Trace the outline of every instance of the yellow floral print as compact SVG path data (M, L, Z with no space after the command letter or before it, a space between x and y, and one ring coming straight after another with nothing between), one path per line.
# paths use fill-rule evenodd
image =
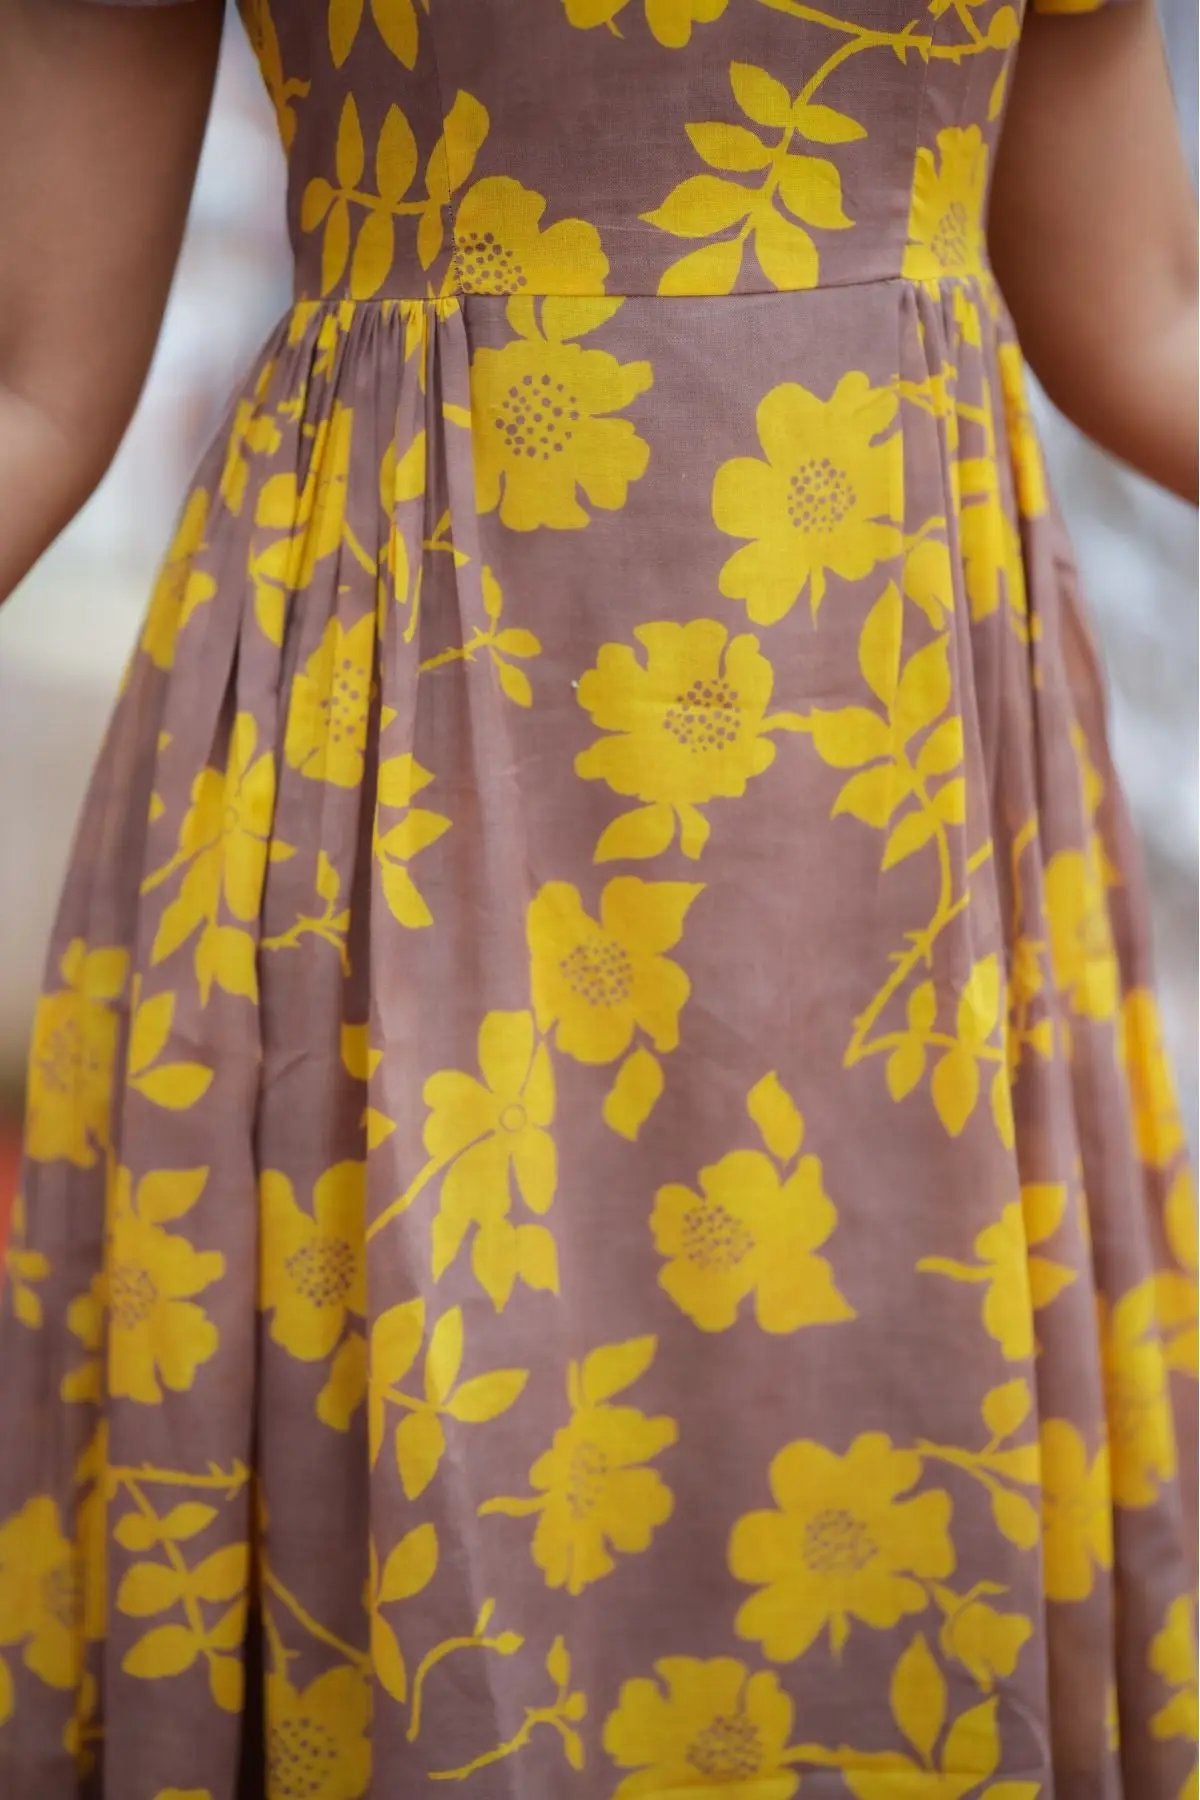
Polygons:
M658 1253L670 1259L659 1275L659 1284L703 1331L722 1331L734 1324L742 1301L753 1292L759 1326L771 1333L787 1333L809 1325L852 1319L855 1312L836 1287L828 1260L816 1254L835 1228L838 1214L824 1189L821 1162L813 1154L799 1158L790 1174L782 1175L769 1155L757 1150L735 1150L699 1172L700 1194L676 1182L658 1189L650 1223ZM803 1121L773 1075L767 1077L750 1092L750 1114L760 1121L769 1147L786 1163L797 1153L803 1134Z
M994 1583L982 1582L963 1597L940 1586L933 1587L934 1596L945 1615L938 1641L944 1655L961 1663L984 1692L992 1690L1000 1680L1010 1678L1015 1672L1022 1648L1034 1634L1031 1619L1021 1615L998 1611L985 1596L994 1596L1000 1591Z
M1118 1005L1119 976L1098 842L1093 836L1085 850L1063 849L1050 858L1045 874L1045 902L1052 967L1057 985L1068 996L1074 1012L1096 1020L1112 1018Z
M646 1032L658 1051L674 1050L679 1040L678 1015L691 989L683 968L662 954L679 941L687 912L702 885L623 876L611 879L602 891L599 922L585 914L577 887L558 880L544 884L529 906L527 917L535 1017L540 1031L555 1030L558 1049L586 1063L608 1063L625 1051L638 1028Z
M281 641L282 615L279 592L293 592L311 581L318 563L336 551L343 540L354 421L353 409L335 402L331 416L318 424L312 442L307 474L301 483L292 472L270 475L259 493L255 514L257 526L286 533L255 556L252 567L256 582L267 585L268 592L259 595L260 619L276 642Z
M1197 1697L1196 1617L1193 1597L1183 1594L1173 1602L1162 1627L1153 1640L1149 1658L1149 1667L1171 1691L1171 1696L1150 1721L1150 1734L1157 1740L1181 1739L1194 1743L1200 1738L1200 1710ZM1179 1800L1196 1800L1197 1776L1194 1770L1180 1793Z
M349 1315L363 1317L366 1306L366 1277L364 1255L364 1221L366 1197L366 1166L357 1160L335 1164L319 1177L313 1189L313 1210L311 1215L298 1206L291 1181L279 1171L265 1171L260 1178L261 1236L260 1305L272 1315L271 1337L292 1355L306 1361L323 1359L341 1339Z
M693 24L710 22L722 17L729 0L644 0L647 25L658 42L667 48L680 48L689 44ZM572 25L582 29L605 26L616 33L617 28L614 22L631 0L562 0L567 18Z
M513 530L580 529L591 517L578 498L580 488L592 506L611 511L624 506L630 484L645 474L650 450L629 420L608 416L625 408L652 385L652 370L646 361L622 364L610 353L568 341L621 303L567 298L542 301L540 331L533 320L531 299L524 334L501 348L480 347L470 364L477 505L483 513L499 508L500 521ZM510 302L510 318L520 302Z
M984 202L987 180L987 149L979 126L947 127L937 134L937 153L923 145L917 152L911 200L907 247L902 272L906 278L923 282L980 273L985 265Z
M157 1171L144 1176L135 1190L128 1170L120 1167L114 1175L105 1289L109 1320L108 1351L108 1387L112 1395L145 1404L161 1404L164 1386L178 1393L190 1389L200 1366L211 1359L218 1349L218 1329L194 1298L223 1276L226 1264L222 1252L198 1250L190 1239L162 1228L190 1213L205 1190L208 1169Z
M108 1141L119 1018L116 1006L124 994L129 966L128 954L119 948L90 948L78 937L70 942L58 967L64 988L45 994L38 1003L33 1026L25 1130L25 1153L36 1162L62 1158L83 1169L95 1166Z
M1174 1478L1177 1465L1174 1429L1168 1385L1168 1371L1157 1315L1155 1280L1149 1277L1114 1303L1101 1302L1100 1318L1114 1502L1123 1507L1152 1506L1161 1484Z
M172 543L158 577L141 637L141 647L158 668L169 670L173 663L176 637L199 607L212 599L217 587L216 578L195 566L197 558L206 547L210 495L203 489L197 489L189 497Z
M1041 517L1048 509L1048 491L1040 441L1029 403L1024 359L1018 344L1006 343L999 346L997 354L1005 412L1009 450L1012 458L1018 503L1022 514L1027 518Z
M1132 1096L1132 1120L1137 1150L1142 1160L1154 1168L1166 1168L1185 1145L1185 1133L1176 1095L1170 1061L1165 1044L1156 996L1150 989L1138 987L1125 994L1119 1026L1119 1048Z
M341 787L356 788L361 784L374 686L375 616L370 612L347 629L337 617L331 618L316 650L293 679L289 702L284 752L287 763L303 775Z
M745 601L750 619L766 626L784 617L807 587L814 619L818 614L830 573L853 582L901 550L903 472L901 437L894 429L899 399L890 387L873 387L867 375L853 370L842 376L828 401L793 382L782 383L767 394L757 409L757 430L765 460L742 456L721 464L715 479L712 500L714 521L721 532L750 540L724 563L719 590L728 598Z
M710 798L742 796L748 780L771 766L776 750L769 731L796 728L787 715L767 716L774 672L751 633L732 637L717 620L700 619L682 623L666 621L637 626L634 635L647 652L644 664L628 644L602 644L595 664L578 682L577 697L598 729L611 733L575 756L575 772L583 779L604 779L616 793L638 798L646 804L614 820L597 844L596 859L657 856L670 846L678 823L682 850L697 858L708 836L708 821L698 808Z
M284 1674L270 1673L266 1682L267 1742L267 1780L269 1793L303 1792L307 1800L358 1800L366 1792L371 1776L371 1748L368 1730L371 1714L371 1693L362 1671L346 1666L330 1669L299 1690Z
M949 1687L922 1634L918 1634L899 1658L893 1673L889 1696L894 1723L915 1754L842 1751L819 1759L843 1766L847 1789L858 1800L896 1800L896 1795L933 1795L939 1800L964 1800L968 1794L980 1800L1042 1800L1042 1782L1035 1780L988 1780L1000 1770L1001 1750L998 1721L999 1701L996 1696L973 1706L952 1720L948 1717Z
M1159 1309L1166 1335L1166 1354L1169 1367L1196 1380L1200 1370L1200 1344L1198 1340L1198 1319L1200 1315L1200 1295L1197 1290L1198 1247L1197 1242L1197 1202L1195 1185L1191 1170L1185 1166L1173 1181L1164 1204L1164 1226L1169 1246L1179 1268L1159 1275L1157 1279Z
M798 1440L776 1454L770 1466L770 1486L778 1510L750 1513L734 1523L728 1558L734 1577L761 1590L741 1605L735 1625L739 1636L759 1642L773 1661L791 1661L804 1655L826 1628L835 1654L843 1648L855 1618L873 1629L888 1629L929 1605L924 1582L946 1579L956 1567L950 1532L951 1501L939 1490L909 1495L923 1469L918 1454L897 1448L880 1432L857 1436L844 1457L820 1443Z
M1047 1596L1056 1602L1085 1600L1093 1589L1096 1571L1111 1569L1113 1558L1112 1496L1108 1447L1104 1443L1090 1458L1078 1428L1066 1419L1049 1419L1041 1427L1045 1583Z
M40 1680L57 1689L70 1689L79 1678L82 1658L83 1624L77 1551L63 1534L58 1508L48 1495L31 1498L20 1512L0 1525L0 1648L20 1647L25 1665Z
M547 205L546 198L509 177L495 176L477 181L464 195L454 216L454 284L460 292L499 295L563 293L601 294L609 268L596 227L581 219L564 219L544 228L540 224Z
M608 1403L649 1369L657 1344L652 1337L602 1347L568 1368L569 1423L557 1431L550 1449L532 1465L529 1480L538 1493L531 1499L497 1498L482 1505L480 1514L538 1515L532 1543L532 1557L552 1588L563 1587L574 1596L616 1567L611 1550L632 1554L647 1550L656 1529L667 1521L673 1509L673 1495L656 1470L644 1466L679 1438L674 1419L648 1416L633 1407Z
M604 1725L604 1749L617 1766L637 1771L622 1780L611 1800L652 1800L656 1796L718 1790L724 1800L790 1800L799 1788L799 1778L786 1764L794 1707L772 1672L750 1673L742 1663L725 1656L706 1661L678 1655L655 1663L655 1678L640 1678L624 1681L617 1706Z
M1043 1243L1058 1230L1066 1212L1067 1190L1064 1184L1036 1184L1023 1186L1020 1199L1004 1208L997 1222L984 1228L973 1244L978 1263L966 1264L942 1257L923 1258L918 1264L918 1270L946 1275L957 1281L987 1284L983 1304L983 1325L1008 1360L1021 1361L1034 1354L1033 1312L1046 1306L1076 1279L1077 1271L1071 1266L1031 1252L1031 1246Z
M19 1192L13 1201L9 1222L8 1241L3 1253L3 1266L14 1314L29 1329L38 1329L44 1320L41 1298L35 1290L35 1284L44 1280L51 1272L51 1263L44 1253L28 1249L26 1211L23 1195Z
M67 1328L79 1341L85 1355L84 1361L64 1374L60 1386L60 1395L63 1400L73 1402L99 1402L102 1396L103 1356L105 1345L105 1312L106 1278L102 1272L93 1276L88 1289L71 1301L67 1309Z

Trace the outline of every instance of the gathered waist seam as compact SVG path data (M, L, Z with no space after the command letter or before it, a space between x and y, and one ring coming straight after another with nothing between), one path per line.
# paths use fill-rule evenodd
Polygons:
M360 299L347 294L320 296L298 293L293 295L292 310L305 306L332 310L347 305L360 309L394 305L453 308L467 301L491 301L506 303L513 299L578 301L603 300L618 302L641 300L667 305L699 301L730 302L752 299L785 299L852 289L896 286L908 289L927 289L958 285L974 286L995 281L991 268L984 263L977 268L933 277L912 277L896 271L839 282L823 282L813 287L740 289L727 294L664 295L646 291L588 293L553 291L532 293L528 290L488 293L465 289L437 295L379 294Z

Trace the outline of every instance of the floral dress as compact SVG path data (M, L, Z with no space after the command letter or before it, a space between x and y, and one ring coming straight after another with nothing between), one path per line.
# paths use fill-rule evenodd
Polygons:
M297 292L200 464L131 661L82 820L33 1033L24 1172L0 1325L0 1792L10 1800L404 1800L457 1792L489 1800L1181 1800L1197 1795L1190 1500L1197 1317L1193 1191L1152 988L1141 868L1107 746L1104 690L1071 556L1028 413L1021 354L985 254L983 207L1023 20L1010 0L246 0L243 10L288 153Z

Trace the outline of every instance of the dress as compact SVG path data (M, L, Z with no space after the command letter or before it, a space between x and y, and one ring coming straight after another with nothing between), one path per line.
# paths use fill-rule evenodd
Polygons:
M1103 688L1073 564L1026 407L1020 350L986 264L981 211L1021 21L997 0L282 0L245 9L290 160L297 303L271 337L199 469L127 675L84 814L34 1031L24 1174L0 1330L0 1791L7 1800L394 1800L456 1792L489 1800L1182 1800L1197 1791L1190 1499L1197 1310L1191 1177L1152 994L1142 876L1107 748Z

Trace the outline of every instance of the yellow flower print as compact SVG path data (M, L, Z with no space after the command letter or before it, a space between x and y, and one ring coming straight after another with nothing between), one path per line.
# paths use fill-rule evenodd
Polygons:
M906 279L922 281L981 273L985 263L984 203L987 180L987 148L979 126L947 127L937 134L937 152L923 145L917 152L911 200L907 247L901 270Z
M163 1230L163 1225L187 1215L200 1198L207 1180L208 1169L158 1171L145 1175L134 1192L129 1170L120 1167L114 1174L105 1285L109 1313L108 1386L111 1395L145 1404L160 1404L164 1386L176 1392L190 1390L199 1367L214 1355L218 1347L218 1330L194 1298L224 1275L226 1264L221 1252L197 1250L187 1238Z
M1137 1507L1153 1505L1161 1484L1175 1477L1177 1462L1173 1419L1168 1388L1168 1371L1157 1315L1156 1281L1150 1277L1112 1304L1101 1302L1100 1319L1111 1463L1112 1494L1117 1506Z
M18 1192L13 1202L9 1225L8 1243L2 1254L2 1265L8 1284L14 1315L30 1329L38 1329L44 1320L41 1299L33 1284L44 1280L51 1272L50 1261L44 1254L27 1248L27 1225L24 1196Z
M1092 1592L1096 1569L1110 1570L1113 1562L1112 1498L1108 1448L1104 1443L1091 1458L1077 1427L1064 1419L1048 1419L1041 1424L1041 1446L1044 1532L1043 1549L1046 1593L1051 1600L1063 1602L1085 1600Z
M410 860L437 841L452 825L448 816L413 804L416 797L435 777L408 752L384 760L378 771L372 853L378 869L385 902L398 923L409 929L420 929L433 923L432 914L408 867ZM381 817L384 809L396 811L407 808L403 818L388 826Z
M330 619L317 649L293 679L285 737L285 757L288 765L308 777L342 787L357 788L362 781L370 711L374 686L375 616L372 611L347 629L336 616Z
M978 1233L973 1247L979 1263L968 1264L937 1256L920 1259L917 1270L945 1275L957 1281L987 1284L983 1305L983 1324L1009 1361L1025 1360L1034 1353L1034 1312L1046 1306L1077 1278L1077 1269L1031 1252L1031 1246L1043 1243L1057 1231L1065 1214L1068 1195L1066 1185L1037 1183L1023 1186L1020 1199L1005 1206L998 1220Z
M94 1274L87 1290L74 1298L68 1306L66 1314L68 1329L78 1339L85 1354L84 1361L63 1375L60 1385L60 1396L64 1401L99 1403L102 1397L106 1281L104 1272Z
M681 1656L660 1659L655 1665L655 1678L638 1678L623 1682L617 1706L604 1724L604 1749L617 1766L637 1771L622 1780L611 1800L653 1800L653 1796L719 1790L722 1800L790 1800L799 1788L799 1778L786 1764L794 1707L773 1673L750 1673L743 1664L727 1656L706 1660Z
M616 793L639 798L646 804L617 818L602 834L595 860L660 855L671 843L678 820L683 853L697 858L710 829L698 806L712 798L742 796L748 780L770 767L776 752L768 731L790 723L783 714L772 720L766 712L773 685L773 670L751 633L733 637L718 620L698 619L684 623L665 621L638 626L633 633L647 653L644 664L627 644L602 644L595 664L578 682L577 697L598 729L611 733L575 756L575 773L583 779L604 779Z
M1133 988L1125 997L1119 1025L1119 1048L1131 1092L1133 1123L1137 1151L1144 1162L1156 1169L1166 1168L1185 1145L1185 1132L1177 1100L1171 1065L1164 1040L1156 995L1147 988Z
M58 1689L70 1689L79 1678L83 1644L82 1593L76 1547L63 1534L58 1507L48 1495L31 1498L20 1512L0 1525L0 1648L21 1647L25 1666L44 1683Z
M194 956L202 1002L206 1004L214 982L228 992L256 999L258 988L252 935L217 923L221 904L239 921L257 920L267 864L293 856L294 848L272 837L276 781L275 762L268 750L257 756L257 725L251 713L236 716L230 740L225 773L207 767L193 780L190 807L183 820L176 856L142 883L142 894L148 893L186 865L178 896L164 908L151 951L151 963L158 966L203 926Z
M528 332L501 348L479 348L470 364L477 503L481 513L498 509L502 524L516 530L584 528L591 517L578 498L580 488L593 507L614 511L624 506L630 484L645 473L650 451L630 421L607 416L626 407L653 382L648 362L619 363L610 353L565 341L568 336L590 328L597 301L565 299L542 303L543 333L530 323ZM621 302L603 302L603 311L611 314Z
M311 1362L328 1356L341 1337L349 1315L363 1317L366 1306L366 1278L364 1252L366 1169L361 1161L344 1161L329 1168L314 1184L312 1215L298 1206L290 1180L278 1171L266 1170L260 1178L261 1242L260 1306L272 1314L271 1337L295 1357Z
M300 1691L283 1674L268 1674L266 1685L268 1791L273 1794L303 1793L307 1800L360 1800L371 1778L371 1749L368 1731L371 1715L371 1696L368 1681L360 1671L343 1665L326 1671Z
M585 1063L609 1063L626 1049L640 1027L660 1051L675 1049L679 1040L678 1015L691 989L685 971L662 953L680 941L685 915L703 884L652 882L625 875L608 881L601 896L599 923L585 914L577 887L559 880L545 883L529 906L527 917L534 1009L539 1031L555 1030L559 1049Z
M544 197L511 178L496 176L477 181L463 196L454 219L453 277L456 288L464 293L511 296L518 293L595 295L602 292L609 268L596 227L581 219L564 219L543 229L540 222L548 204Z
M1157 1277L1159 1308L1166 1334L1166 1354L1169 1367L1195 1379L1200 1371L1200 1345L1198 1341L1198 1321L1200 1317L1200 1294L1197 1290L1198 1253L1197 1238L1197 1197L1191 1168L1183 1167L1173 1182L1164 1204L1164 1225L1168 1243L1179 1269L1165 1272Z
M240 516L245 500L250 471L249 459L252 454L269 455L278 450L282 441L280 430L274 419L262 409L275 374L275 364L269 361L260 370L252 395L238 400L226 447L225 460L219 484L219 492L229 512ZM290 328L295 330L295 317Z
M82 938L70 942L59 965L64 988L44 995L38 1003L33 1026L25 1132L25 1154L35 1162L62 1158L81 1168L92 1168L109 1141L110 1114L119 1020L115 1004L124 994L130 962L126 950L113 947L89 949Z
M537 1494L531 1499L497 1498L480 1506L481 1515L498 1513L514 1517L539 1515L532 1542L533 1560L543 1572L548 1586L576 1595L616 1567L611 1550L635 1554L648 1549L655 1530L671 1516L674 1497L656 1470L643 1466L678 1440L678 1425L667 1416L649 1417L634 1407L608 1403L649 1369L657 1348L656 1339L649 1337L596 1349L580 1365L572 1361L568 1369L569 1422L556 1432L550 1449L533 1464L529 1479Z
M209 494L203 489L197 489L189 497L173 541L158 577L141 637L141 647L159 669L169 670L173 663L176 638L198 607L212 599L218 584L213 576L195 567L196 559L205 548L209 509Z
M1197 1662L1195 1609L1191 1595L1182 1595L1172 1603L1162 1627L1153 1640L1149 1658L1150 1669L1172 1690L1171 1697L1150 1721L1150 1734L1157 1740L1183 1739L1195 1743L1200 1733L1200 1712L1197 1699ZM1197 1779L1194 1773L1181 1792L1180 1800L1194 1800Z
M898 1449L881 1433L857 1436L844 1457L811 1440L790 1443L773 1458L769 1481L778 1510L750 1513L734 1523L728 1559L734 1577L761 1588L739 1610L735 1627L740 1637L758 1641L772 1661L791 1661L803 1655L827 1627L835 1654L844 1647L854 1618L875 1629L889 1629L929 1604L924 1582L946 1579L955 1569L955 1553L949 1532L951 1501L940 1489L904 1498L920 1478L923 1466L917 1452Z
M999 346L998 361L1007 425L1008 445L1013 464L1016 489L1020 511L1027 518L1039 517L1047 511L1048 499L1046 476L1039 437L1029 405L1024 361L1019 347L1013 342Z
M836 1287L829 1261L815 1253L835 1229L837 1214L823 1186L821 1164L815 1156L803 1157L785 1180L765 1153L738 1149L700 1171L700 1195L677 1183L658 1189L651 1221L657 1251L670 1259L659 1275L659 1285L703 1331L722 1331L734 1325L742 1300L753 1292L759 1326L771 1333L793 1332L803 1326L847 1320L856 1315Z
M1098 842L1093 835L1086 850L1060 850L1050 859L1045 872L1045 901L1052 968L1057 986L1067 995L1074 1012L1096 1020L1110 1019L1118 1008L1119 972L1106 897Z
M851 582L863 578L882 561L902 549L903 469L901 438L893 429L899 402L892 387L873 387L865 373L850 370L827 401L796 383L780 383L763 398L757 410L757 431L765 459L735 457L717 469L712 498L713 517L720 531L749 541L726 561L720 573L720 591L728 598L745 601L750 619L766 626L785 616L808 586L813 617L818 615L829 572Z
M668 48L681 48L689 43L693 24L710 22L722 17L729 0L644 0L647 24L658 42ZM584 29L605 26L616 35L621 35L614 22L630 0L563 0L568 21L577 28Z
M1034 1634L1031 1620L1019 1614L999 1612L984 1596L994 1596L1005 1591L993 1583L985 1582L979 1584L966 1595L959 1596L940 1586L934 1586L934 1596L946 1616L938 1638L943 1654L963 1664L981 1689L986 1692L994 1688L998 1680L1010 1678L1015 1672L1021 1650Z
M251 564L256 583L267 583L275 592L258 594L259 618L273 641L282 642L282 595L310 584L318 562L336 552L346 533L346 510L354 415L352 409L335 402L331 416L318 423L312 440L307 475L299 486L294 472L271 475L260 490L255 515L257 525L288 534L255 555Z
M897 1795L928 1796L941 1800L963 1800L969 1794L979 1800L1040 1800L1043 1785L1038 1780L989 1780L1000 1769L1001 1749L998 1725L999 1699L996 1695L970 1708L952 1720L948 1718L949 1687L922 1634L918 1634L897 1661L890 1686L890 1708L897 1727L915 1753L915 1757L892 1752L863 1752L843 1749L821 1758L844 1766L846 1787L856 1800L896 1800Z

